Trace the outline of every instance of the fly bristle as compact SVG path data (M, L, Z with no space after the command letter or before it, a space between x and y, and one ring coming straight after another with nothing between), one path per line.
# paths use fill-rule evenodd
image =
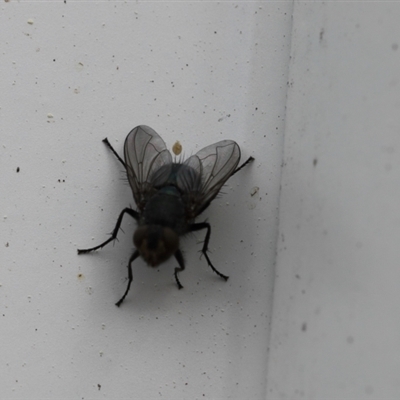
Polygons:
M184 154L182 153L179 155L175 155L174 158L173 162L176 164L183 164L183 163L185 160Z
M127 176L126 171L120 171L122 176L120 176L119 180L123 182L125 185L129 185L129 180Z

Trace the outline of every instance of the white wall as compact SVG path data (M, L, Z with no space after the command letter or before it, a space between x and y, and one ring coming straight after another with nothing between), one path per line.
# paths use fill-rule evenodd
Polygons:
M0 359L1 399L63 398L150 399L158 398L175 399L256 399L265 397L268 335L271 313L283 133L291 25L291 3L227 2L22 2L13 1L0 3L1 63L0 85L1 153L1 214ZM120 153L126 134L137 124L148 124L161 134L169 146L179 139L186 155L225 137L239 141L245 158L252 154L257 161L234 177L206 214L213 228L210 246L212 262L231 278L226 284L210 271L204 259L199 260L201 233L183 241L188 269L180 275L185 290L177 291L173 278L173 259L156 271L146 268L140 259L134 265L134 282L127 300L119 310L114 305L126 288L126 267L132 248L133 223L125 220L119 242L92 255L77 256L76 249L101 243L112 229L121 210L134 202L116 160L100 141L107 136Z
M268 374L268 399L400 399L400 393L400 244L400 90L400 4L396 2L296 2L293 17L293 30L285 136L284 162L280 208L280 224L272 330Z

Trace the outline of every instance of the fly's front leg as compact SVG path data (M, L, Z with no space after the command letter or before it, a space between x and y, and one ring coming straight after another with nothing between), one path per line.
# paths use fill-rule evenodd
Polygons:
M189 229L191 232L200 230L205 229L207 229L207 231L202 250L201 250L205 257L209 265L215 273L227 281L229 277L219 272L213 265L207 253L208 249L208 245L210 238L211 232L211 228L209 223L205 222L201 223L196 223L191 225Z
M124 294L120 300L116 303L116 306L120 307L120 306L124 300L128 293L130 289L131 284L133 279L132 267L131 265L133 261L137 258L138 258L139 254L138 250L135 250L135 251L132 255L129 261L128 268L128 283L127 288Z
M176 267L174 271L174 275L177 285L179 289L182 289L183 287L179 280L178 276L178 272L180 272L184 270L185 269L184 260L182 253L179 249L175 252L175 257L180 267Z
M104 242L99 245L92 248L84 249L78 249L78 254L84 254L89 252L94 251L103 247L109 243L117 238L117 235L121 225L124 214L126 213L136 220L137 222L139 218L139 213L129 208L125 208L120 214L113 232L112 231L111 237Z

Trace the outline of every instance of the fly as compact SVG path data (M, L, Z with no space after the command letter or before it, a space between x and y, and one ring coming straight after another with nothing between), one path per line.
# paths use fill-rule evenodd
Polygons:
M175 268L174 275L178 289L183 288L177 274L185 269L185 262L179 246L179 238L187 233L206 229L206 233L202 251L211 269L222 278L228 280L227 276L218 271L213 265L207 253L212 228L208 222L195 223L195 218L207 208L229 178L254 159L250 157L239 167L240 149L237 143L231 140L224 140L206 147L182 162L174 162L162 138L150 127L141 125L134 128L127 136L124 146L124 162L106 139L102 140L112 151L126 170L129 183L132 190L137 209L125 208L120 214L110 238L99 245L92 248L78 250L78 254L84 254L101 248L116 239L125 213L134 218L138 225L133 237L135 249L128 262L128 283L125 293L116 304L119 308L127 295L133 279L132 262L141 256L149 266L156 267L174 255L179 267Z

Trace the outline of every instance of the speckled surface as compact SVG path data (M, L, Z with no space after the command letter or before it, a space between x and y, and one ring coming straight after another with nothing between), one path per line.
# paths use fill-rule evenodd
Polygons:
M0 94L1 142L1 217L0 336L2 340L0 373L3 399L101 399L257 399L265 397L267 353L272 303L280 178L291 25L291 3L239 2L18 2L13 0L0 4L1 56ZM101 142L106 136L121 155L126 134L138 124L148 124L162 136L170 150L178 141L182 148L180 156L187 157L207 145L226 138L239 142L243 159L254 155L256 162L233 177L201 219L211 222L210 256L218 270L230 276L228 283L217 277L199 256L203 234L188 236L182 244L188 268L179 276L185 289L178 291L173 278L174 259L154 271L138 259L134 265L134 283L121 309L114 306L126 288L127 264L132 251L133 222L125 220L117 242L94 254L77 256L77 248L93 246L107 239L122 208L135 204L117 160Z

